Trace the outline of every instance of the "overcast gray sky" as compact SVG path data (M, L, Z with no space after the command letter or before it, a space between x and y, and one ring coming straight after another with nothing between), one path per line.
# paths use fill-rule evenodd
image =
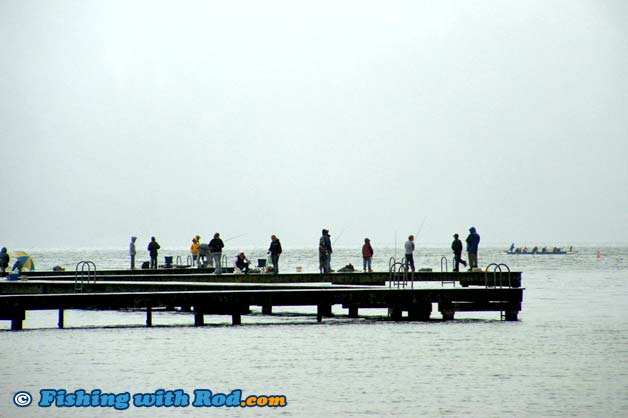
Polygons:
M21 247L126 246L132 233L145 243L152 234L168 247L186 246L197 232L205 241L217 230L225 237L243 234L238 245L267 245L270 233L278 234L285 246L316 245L322 227L331 229L333 239L342 233L337 245L358 246L366 235L381 245L420 231L419 243L449 243L453 232L466 236L469 226L476 226L484 243L628 242L628 2L595 0L388 1L26 1L0 0L0 120L2 203L0 207L0 246Z

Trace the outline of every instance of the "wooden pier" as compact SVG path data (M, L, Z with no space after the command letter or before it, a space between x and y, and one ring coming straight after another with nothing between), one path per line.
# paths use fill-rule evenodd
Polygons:
M444 320L453 320L456 312L471 311L493 311L501 313L504 320L517 321L523 297L523 288L461 288L447 287L427 289L402 289L383 287L328 288L216 290L144 292L84 293L0 295L0 320L11 320L11 330L21 330L28 310L57 310L59 314L58 328L64 328L64 309L88 309L113 310L134 308L146 310L146 326L153 326L152 310L161 307L180 307L182 311L191 311L194 315L194 324L198 326L204 325L204 315L231 315L233 325L240 325L242 316L250 313L251 306L260 306L263 314L271 314L274 306L315 306L318 322L324 317L332 315L332 306L339 305L348 310L349 318L357 318L361 309L387 308L393 321L404 320L403 312L407 312L406 320L430 320L432 304L436 304Z
M408 281L405 287L390 286L391 275L387 272L362 273L358 272L325 274L311 273L251 274L225 273L221 275L213 275L213 269L173 269L113 270L52 272L28 272L17 281L0 280L0 320L10 320L12 330L22 329L27 310L57 310L59 314L58 327L64 328L64 311L70 309L97 309L101 310L142 309L146 311L146 325L151 326L153 322L152 313L154 309L178 307L181 311L194 313L194 325L204 325L204 315L231 315L233 325L240 325L242 316L251 312L251 306L260 306L263 314L271 314L274 306L311 306L316 308L318 320L332 315L332 306L339 305L348 310L348 317L356 318L363 309L386 308L392 320L429 320L435 303L444 320L452 320L456 312L471 311L500 311L500 318L512 321L517 320L522 301L521 272L510 272L506 275L480 272L418 272L405 276Z

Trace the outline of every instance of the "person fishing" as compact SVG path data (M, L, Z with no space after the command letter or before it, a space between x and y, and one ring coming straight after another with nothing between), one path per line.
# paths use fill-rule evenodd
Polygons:
M466 239L469 264L471 270L478 267L478 249L480 241L480 236L477 232L475 227L471 227L469 230L470 233Z
M407 271L410 266L412 272L415 272L415 266L413 257L413 253L415 249L414 239L414 235L409 235L408 239L404 245L405 253L405 267Z
M323 228L322 235L319 240L319 269L321 273L331 273L331 255L333 251L332 246L329 230Z
M156 240L154 236L150 238L152 239L148 245L147 249L149 253L150 259L150 268L152 269L156 269L157 267L158 250L160 249L160 246Z
M236 257L234 261L234 267L245 274L248 274L250 262L246 256L243 251L240 251Z
M216 232L213 238L209 243L210 253L215 265L215 274L219 275L222 274L221 262L222 252L223 247L224 249L224 244L220 237L220 233Z
M271 257L271 261L273 265L273 274L278 274L279 270L278 264L279 258L282 252L281 244L277 236L273 234L271 237L271 241L269 249L268 248L268 253Z

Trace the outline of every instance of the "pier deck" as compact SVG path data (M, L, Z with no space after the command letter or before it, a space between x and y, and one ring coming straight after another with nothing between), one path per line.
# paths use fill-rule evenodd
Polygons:
M194 282L188 281L182 282L114 281L107 280L87 283L83 283L82 289L76 289L77 284L73 281L63 280L30 280L26 281L0 281L0 294L49 294L72 293L109 293L132 292L166 292L222 290L275 290L285 288L293 289L319 287L329 287L329 283L264 283L258 284L252 283ZM333 286L338 289L346 286Z
M147 282L179 282L183 283L192 282L221 283L294 283L298 284L313 283L329 283L337 285L366 285L383 286L389 279L391 275L387 272L380 272L364 273L360 272L323 274L317 273L281 273L276 275L270 274L241 274L227 273L220 275L212 274L212 269L186 269L127 270L97 270L93 277L98 281ZM496 276L492 273L476 272L415 272L413 278L415 282L459 283L463 287L472 286L499 285L511 287L521 287L521 272L513 272ZM35 271L22 274L26 279L31 280L64 281L73 280L77 274L73 271L60 272L44 271Z

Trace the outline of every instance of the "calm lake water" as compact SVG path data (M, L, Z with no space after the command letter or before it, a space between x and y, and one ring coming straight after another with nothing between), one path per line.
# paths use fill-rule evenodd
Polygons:
M388 322L384 310L360 310L365 317L350 320L340 306L333 307L336 317L317 323L312 308L274 308L276 315L262 316L258 309L242 318L243 326L232 327L228 316L206 316L207 327L193 327L193 315L176 312L155 312L152 328L144 328L145 312L67 311L64 330L56 329L56 311L28 312L24 332L10 332L8 321L0 321L0 417L252 417L408 417L441 416L464 417L626 417L628 409L628 247L574 247L578 254L557 256L507 256L498 248L481 248L480 265L504 261L514 270L523 271L524 300L519 322L500 322L498 313L457 313L454 321L442 322L435 306L429 322ZM44 408L37 406L41 389L64 389L71 393L80 388L111 393L147 393L162 389L181 389L191 395L195 389L209 389L215 393L241 389L244 395L286 395L288 406L281 408L141 408L133 406L121 411L110 408ZM127 267L126 249L100 250L30 250L40 271L58 264L72 270L77 261L93 260L99 269ZM281 261L284 271L294 271L297 265L310 272L317 269L316 251L286 249ZM418 248L415 256L418 266L440 270L440 256L451 254L438 248ZM348 263L360 266L359 249L337 249L331 264L337 269ZM375 270L386 270L394 249L376 249ZM33 404L22 409L14 405L13 395L20 390L33 394ZM185 256L184 250L167 249L159 255ZM265 249L248 249L251 258L264 257Z

